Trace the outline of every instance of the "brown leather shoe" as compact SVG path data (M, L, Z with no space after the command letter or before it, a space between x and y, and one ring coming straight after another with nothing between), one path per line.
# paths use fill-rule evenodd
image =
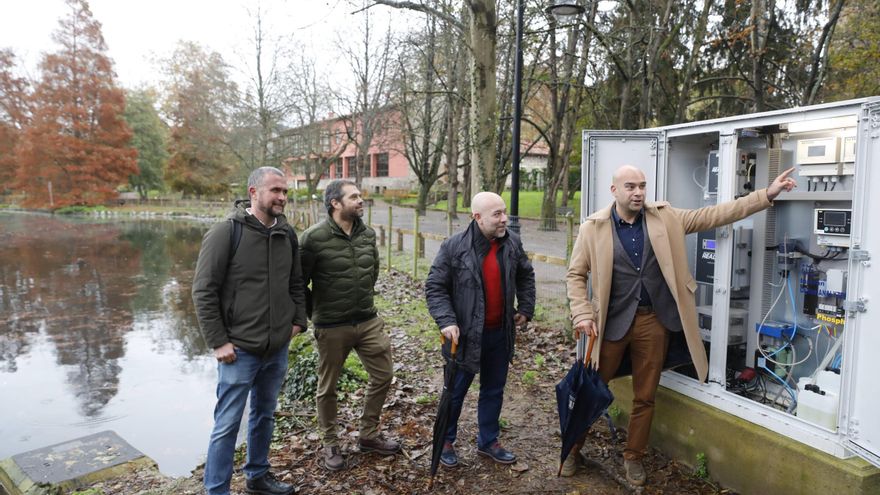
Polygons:
M566 458L561 467L560 476L565 477L569 477L573 476L577 473L578 467L578 458L580 454L572 450Z
M638 486L643 486L646 481L646 473L641 460L631 460L625 459L624 464L627 481L633 485Z
M380 435L370 439L364 438L359 439L359 448L361 452L375 452L382 455L392 455L398 453L401 448L401 444L393 440L386 439Z
M329 470L334 471L339 471L345 467L345 461L338 446L326 446L323 448L324 462L324 467Z

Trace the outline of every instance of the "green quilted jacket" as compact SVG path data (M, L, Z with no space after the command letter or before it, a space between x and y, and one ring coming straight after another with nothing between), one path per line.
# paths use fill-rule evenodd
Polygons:
M304 283L307 287L307 306L310 310L310 318L316 327L330 327L360 323L374 317L377 313L374 303L374 286L378 276L379 262L375 231L358 219L353 227L351 236L346 235L332 219L328 218L308 229L300 238L300 248Z

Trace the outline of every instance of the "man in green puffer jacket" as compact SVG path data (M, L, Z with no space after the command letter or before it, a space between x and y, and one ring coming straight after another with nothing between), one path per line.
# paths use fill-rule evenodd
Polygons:
M329 218L308 229L302 236L301 249L303 276L306 286L311 282L310 300L312 306L311 315L319 357L317 393L316 397L319 425L323 435L324 466L333 472L346 466L337 439L337 383L345 361L352 348L356 351L370 377L360 424L359 449L390 456L400 450L399 442L383 438L379 432L380 414L393 377L390 338L384 330L384 321L378 316L373 299L374 286L378 277L379 261L374 230L362 222L363 200L355 183L347 180L334 180L325 188L324 201Z
M214 423L205 464L204 483L208 495L228 495L233 469L236 438L247 399L251 395L251 402L247 441L247 459L244 469L247 493L286 495L294 491L294 486L276 480L269 470L268 454L274 428L274 415L278 394L287 369L289 339L306 328L305 297L296 237L283 214L288 189L284 174L274 167L260 167L248 179L249 207L235 208L228 221L215 224L204 236L193 282L192 294L201 330L218 363L217 402L214 413Z

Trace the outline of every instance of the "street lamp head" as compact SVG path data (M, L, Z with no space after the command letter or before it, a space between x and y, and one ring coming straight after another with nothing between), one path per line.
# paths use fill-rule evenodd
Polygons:
M544 10L549 14L551 14L560 22L564 22L569 20L585 11L585 8L576 0L551 0L551 4Z

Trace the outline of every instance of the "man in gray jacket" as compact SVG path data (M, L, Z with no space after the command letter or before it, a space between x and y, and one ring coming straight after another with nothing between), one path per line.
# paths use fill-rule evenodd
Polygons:
M228 495L230 488L236 439L247 398L251 396L247 443L247 460L243 468L248 494L285 495L296 491L292 485L278 481L269 470L268 454L274 428L274 415L278 394L287 369L289 340L306 328L305 300L296 235L283 214L288 190L284 174L274 167L260 167L251 174L248 181L250 208L235 208L228 221L216 224L205 234L198 259L192 292L200 327L218 362L217 402L214 413L214 426L210 440L204 474L204 484L209 495Z
M305 285L311 284L310 294L315 341L319 356L316 400L319 426L323 436L324 468L335 471L346 467L337 436L337 384L345 361L351 350L355 350L369 376L360 424L358 446L361 451L389 455L397 453L401 447L399 442L384 438L379 429L381 411L393 378L392 356L390 338L374 305L373 293L379 270L379 261L374 230L362 222L363 200L355 182L339 179L328 184L324 193L324 202L329 217L303 233L301 249Z
M452 387L452 398L449 424L440 461L446 467L457 466L458 458L453 445L457 435L457 424L465 396L477 372L481 374L478 407L479 433L477 439L478 453L502 464L516 463L516 456L498 443L500 431L499 422L509 364L513 356L516 327L525 325L534 314L535 302L535 281L533 269L523 248L519 235L507 230L506 207L502 198L492 192L481 192L474 196L472 203L473 220L465 231L452 236L442 244L429 273L425 288L429 312L448 341L442 353L449 359L449 345L454 342L458 345L455 358L461 366Z

